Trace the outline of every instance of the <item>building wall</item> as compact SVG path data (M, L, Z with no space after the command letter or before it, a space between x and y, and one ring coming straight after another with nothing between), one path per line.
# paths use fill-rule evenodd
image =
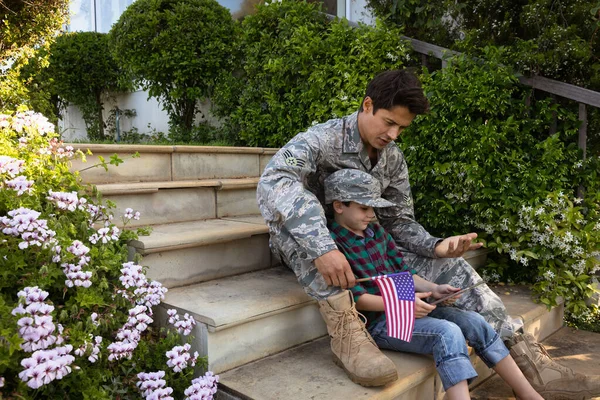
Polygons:
M136 91L131 93L122 93L112 94L106 99L104 107L104 115L106 120L112 108L117 107L122 110L128 109L135 110L137 115L131 118L122 118L120 122L120 130L124 132L135 126L140 133L149 133L153 131L168 133L168 116L156 99L149 98L146 91ZM94 31L107 33L122 13L134 0L73 0L70 5L71 13L71 19L67 31ZM325 11L341 17L345 17L352 21L373 24L375 19L366 7L366 0L327 0L324 4L329 8ZM59 122L59 131L64 141L83 140L87 138L85 125L80 112L76 106L69 106L63 113ZM239 17L245 12L248 0L218 0L220 4L228 8L234 15ZM205 115L211 123L218 126L219 121L210 114L210 104L201 104L201 112L198 116L197 121L203 120L201 115Z

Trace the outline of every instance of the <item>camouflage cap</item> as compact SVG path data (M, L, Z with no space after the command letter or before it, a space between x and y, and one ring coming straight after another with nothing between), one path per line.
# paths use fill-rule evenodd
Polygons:
M324 183L325 195L325 200L328 205L336 200L341 201L352 201L363 205L380 208L385 207L395 206L395 204L382 198L381 197L381 187L379 182L374 177L367 173L356 169L343 169L335 172L325 179Z

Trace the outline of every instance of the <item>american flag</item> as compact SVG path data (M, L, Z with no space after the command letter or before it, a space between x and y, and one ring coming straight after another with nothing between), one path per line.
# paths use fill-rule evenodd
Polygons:
M414 281L411 272L400 272L400 273L378 276L372 278L378 286L384 301L385 315L386 315L388 336L400 339L409 342L411 341L415 321L414 312L414 304L415 298Z

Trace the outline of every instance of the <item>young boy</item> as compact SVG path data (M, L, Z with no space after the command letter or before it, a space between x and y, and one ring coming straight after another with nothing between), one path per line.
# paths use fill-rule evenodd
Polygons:
M407 342L388 336L387 332L383 300L374 281L363 282L351 288L357 309L363 311L367 320L366 327L379 348L423 354L433 354L436 366L449 400L469 399L468 383L477 376L469 358L466 341L472 346L480 358L509 384L519 399L542 399L525 378L496 332L479 314L454 307L436 307L423 301L430 296L437 299L460 290L447 284L437 285L413 274L415 290L415 323L411 341ZM335 172L325 179L325 202L333 206L334 220L330 227L331 234L341 252L345 254L357 279L400 272L408 270L391 236L379 225L373 221L375 215L372 207L387 207L395 205L382 198L379 182L366 172L353 169L343 169Z

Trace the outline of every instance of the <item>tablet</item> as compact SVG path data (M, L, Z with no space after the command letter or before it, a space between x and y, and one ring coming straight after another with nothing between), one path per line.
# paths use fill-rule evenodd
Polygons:
M446 296L436 300L432 302L428 304L435 305L451 298L455 297L468 291L485 283L483 280L482 280L466 288L462 289L459 291Z

